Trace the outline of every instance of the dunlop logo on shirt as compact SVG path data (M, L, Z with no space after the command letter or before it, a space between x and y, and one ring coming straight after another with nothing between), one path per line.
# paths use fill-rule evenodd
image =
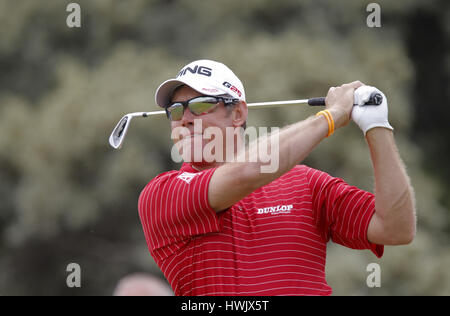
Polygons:
M274 214L282 214L291 213L291 211L293 207L292 203L291 205L280 205L272 207L260 208L258 208L257 214L269 214L267 213Z

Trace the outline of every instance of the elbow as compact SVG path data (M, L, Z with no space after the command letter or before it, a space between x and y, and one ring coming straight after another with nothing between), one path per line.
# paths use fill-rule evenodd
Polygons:
M385 214L390 214L384 218L384 230L389 240L389 245L407 245L412 243L416 234L416 217L414 195L411 191L407 191L398 202L393 204Z
M416 227L415 218L409 221L398 223L391 225L389 229L387 229L387 236L389 236L389 245L407 245L412 243L416 235Z
M408 210L405 214L406 219L402 222L402 227L399 240L399 244L404 245L411 244L413 241L416 235L416 223L417 221L415 213L415 208L413 203L408 209Z
M415 218L414 221L409 230L408 229L404 236L402 242L403 245L410 244L412 243L416 235L416 227Z
M394 246L407 245L412 243L415 237L415 231L411 231L399 232L398 231L394 233L386 233L384 238L385 242L382 243L385 245Z
M415 230L411 230L406 232L405 232L401 235L396 237L395 240L395 244L393 245L407 245L412 243L415 237Z

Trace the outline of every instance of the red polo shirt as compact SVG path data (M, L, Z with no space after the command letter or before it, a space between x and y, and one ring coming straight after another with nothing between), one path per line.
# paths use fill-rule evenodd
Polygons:
M326 243L330 240L353 249L371 249L377 257L381 257L384 249L382 245L371 244L367 239L367 231L370 220L375 211L375 200L373 194L349 185L342 180L303 165L299 165L269 184L258 189L225 211L216 214L208 202L208 185L215 168L199 172L185 163L180 170L165 172L153 179L142 191L138 203L140 217L150 252L177 295L330 295L332 291L325 280Z

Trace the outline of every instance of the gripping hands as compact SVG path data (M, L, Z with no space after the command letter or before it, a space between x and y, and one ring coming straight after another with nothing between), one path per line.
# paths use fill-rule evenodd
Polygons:
M387 128L393 130L393 127L389 124L388 119L388 109L387 98L381 91L374 87L370 86L361 86L355 90L354 95L354 103L355 105L352 110L351 117L356 124L357 124L366 136L367 131L375 127L380 127ZM364 103L368 101L370 97L374 92L380 93L382 95L383 99L382 103L377 106L363 106Z

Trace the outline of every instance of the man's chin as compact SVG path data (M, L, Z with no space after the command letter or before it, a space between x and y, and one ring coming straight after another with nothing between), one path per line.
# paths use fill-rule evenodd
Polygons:
M180 151L183 161L187 163L191 163L191 165L196 166L200 168L205 168L215 166L219 164L223 159L221 153L223 150L222 148L217 155L215 154L216 150L211 153L209 149L205 151L206 145L207 147L209 141L204 139L200 142L193 142L194 138L189 138L182 142L182 146Z

